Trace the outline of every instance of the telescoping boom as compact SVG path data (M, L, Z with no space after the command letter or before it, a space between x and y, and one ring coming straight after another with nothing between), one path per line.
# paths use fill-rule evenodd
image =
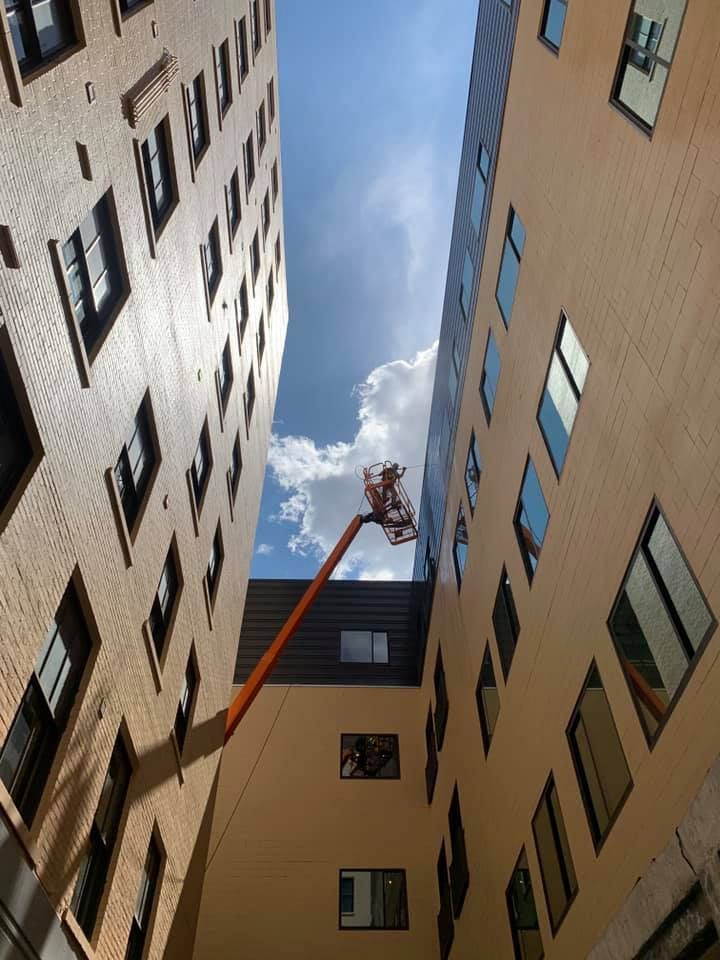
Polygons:
M370 507L370 512L353 517L337 543L270 646L256 666L228 709L224 741L226 744L267 680L284 649L301 624L319 594L365 523L376 523L382 527L391 545L397 545L415 540L418 534L414 509L401 482L405 470L396 463L385 461L363 469L364 493Z

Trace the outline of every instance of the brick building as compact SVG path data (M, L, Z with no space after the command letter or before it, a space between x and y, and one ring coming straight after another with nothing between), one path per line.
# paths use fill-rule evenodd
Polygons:
M401 643L386 623L382 584L326 617L256 702L225 751L196 891L202 889L194 957L230 956L239 944L253 958L437 958L512 960L708 960L720 956L720 632L720 364L720 126L720 6L711 0L480 0L432 410L414 577ZM239 681L273 607L280 623L288 590L282 584L253 591L241 637ZM398 678L396 655L406 657L413 642L422 669ZM366 685L358 685L358 658L367 666Z
M212 3L192 0L11 0L0 7L2 183L0 201L0 956L13 957L158 958L184 931L175 910L217 767L244 599L287 321L274 12L272 0Z

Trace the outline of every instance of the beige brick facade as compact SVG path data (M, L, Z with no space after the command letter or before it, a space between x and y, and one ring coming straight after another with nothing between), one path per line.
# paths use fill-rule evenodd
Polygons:
M6 83L0 83L0 122L3 174L0 189L4 241L0 280L2 343L14 358L38 434L40 462L0 531L0 742L4 741L63 593L74 571L95 626L94 649L31 830L17 825L33 867L58 916L68 907L114 740L121 723L135 757L130 797L91 945L95 958L122 958L153 823L167 855L148 957L161 958L219 758L222 719L228 700L288 316L281 193L271 203L270 231L263 242L260 210L274 163L280 164L279 99L273 4L260 3L262 46L250 56L249 74L240 83L235 25L244 16L250 43L250 4L193 0L151 0L122 15L114 0L85 0L73 7L80 45L51 66L21 80L4 12L2 54ZM53 244L63 245L110 186L113 191L129 293L88 369L78 359L61 278L54 266ZM106 476L129 436L136 409L148 390L161 458L128 560ZM165 115L170 124L178 203L156 242L146 223L138 158L140 145ZM184 584L157 682L144 634L164 560L174 536ZM210 144L196 171L191 165L184 91L201 70L204 74ZM170 737L190 648L194 646L199 676L197 700L180 772ZM196 531L186 478L207 416L213 465ZM131 97L146 85L166 49L177 61L177 72L131 127ZM217 216L223 277L208 311L200 247ZM256 142L256 111L265 100L268 134L249 195L244 188L243 144L252 130ZM215 81L214 49L228 39L232 104L220 123ZM218 521L225 554L212 617L207 608L203 580ZM241 187L241 223L230 248L225 189L237 165ZM225 343L230 349L234 379L225 414L220 416L215 373ZM244 467L232 507L226 478L238 430ZM240 345L235 311L243 276L249 287L250 316ZM248 248L257 229L262 243L259 276L252 282ZM243 397L252 368L258 398L247 424ZM266 345L260 364L256 338L263 313ZM269 313L265 285L272 272L276 297ZM271 119L267 99L270 80L274 83L275 117ZM85 145L87 159L84 177L77 144ZM4 792L5 817L17 819ZM278 237L282 262L274 259Z

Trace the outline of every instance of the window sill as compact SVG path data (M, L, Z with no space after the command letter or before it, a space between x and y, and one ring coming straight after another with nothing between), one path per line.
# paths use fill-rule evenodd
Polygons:
M61 919L63 924L70 934L73 940L80 950L83 957L87 960L95 960L96 956L95 951L82 930L77 920L68 906L63 912Z
M182 787L185 781L182 765L182 760L181 753L174 729L171 729L169 736L173 751L173 753L176 763L176 770L180 786Z
M162 670L160 662L158 658L148 619L142 624L142 630L143 636L157 694L160 694L162 690Z
M28 828L22 816L16 806L4 783L0 780L0 809L5 816L16 837L20 843L31 866L34 870L39 860L39 853Z
M133 546L130 532L127 526L124 512L115 480L113 468L107 467L105 474L106 480L114 515L117 530L124 556L126 568L130 568L133 564Z

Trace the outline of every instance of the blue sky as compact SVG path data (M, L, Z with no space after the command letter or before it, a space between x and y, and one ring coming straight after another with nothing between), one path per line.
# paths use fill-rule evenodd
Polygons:
M252 571L258 577L310 577L357 508L363 490L354 470L368 459L393 458L420 465L424 455L436 339L439 329L478 0L362 0L277 0L278 67L285 230L285 250L290 318ZM368 577L409 576L413 549L385 547L379 530L363 530L343 574ZM418 498L422 471L417 466L406 475L411 492Z

